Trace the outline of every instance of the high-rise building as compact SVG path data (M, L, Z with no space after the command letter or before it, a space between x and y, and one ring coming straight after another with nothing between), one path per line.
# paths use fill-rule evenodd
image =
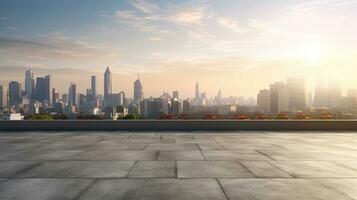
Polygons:
M11 81L9 84L9 105L12 106L18 106L21 102L21 84L19 82L15 81Z
M71 83L70 88L69 86L68 99L68 106L73 107L71 106L76 106L77 104L77 100L76 85L75 83Z
M215 104L217 105L221 105L222 103L222 93L220 88L215 99Z
M97 95L96 86L96 76L91 76L91 85L92 95L96 96Z
M140 103L140 115L141 115L145 118L154 119L158 119L163 113L163 99L161 98L150 98L148 99L143 99Z
M191 113L191 109L190 100L188 99L183 101L182 109L182 113L186 114L190 114Z
M278 82L271 85L270 86L270 105L271 103L270 109L271 113L276 114L283 112L288 112L289 110L289 90L287 86L282 82Z
M271 102L270 101L271 95L269 90L267 89L263 89L265 90L260 90L259 94L257 96L257 110L260 112L267 113L265 114L270 113Z
M49 107L50 106L52 105L52 101L51 88L51 77L50 75L46 75L45 77L45 81L46 85L45 83L46 98L48 102Z
M328 87L321 81L319 81L315 90L315 99L314 101L315 107L325 107L336 108L339 106L341 98L342 98L342 91L340 86L338 82L333 81L329 81L328 83Z
M342 95L342 91L339 83L335 81L329 81L328 88L328 106L332 108L335 108L339 106Z
M109 94L112 94L112 74L109 68L110 67L107 67L105 72L104 75L104 101L106 105L106 101L108 101Z
M47 102L49 106L52 102L51 93L51 79L50 75L46 75L45 77L38 77L36 80L36 99L42 103Z
M287 81L287 85L289 92L289 111L301 111L305 109L306 107L306 99L305 82L303 78L288 78Z
M36 100L40 101L41 102L46 99L46 95L45 92L46 94L45 85L45 79L42 77L37 77L36 82Z
M59 95L58 91L54 88L52 88L52 105L53 105L59 102Z
M62 99L61 99L65 105L68 103L68 94L64 93L63 95L62 93Z
M179 99L179 92L177 91L173 91L173 98L175 99Z
M121 91L119 94L119 105L124 106L126 103L126 99L124 91Z
M314 104L315 107L328 107L328 88L325 87L322 81L318 81L317 85L315 89Z
M310 107L312 107L314 103L313 102L313 96L312 92L308 92L307 102L307 106Z
M206 106L207 104L207 92L202 92L200 97L199 100L198 105Z
M199 84L200 83L196 82L195 89L195 101L196 105L199 105L201 101L200 94L201 96L199 88Z
M29 70L25 71L25 92L27 97L29 98L33 98L33 93L35 89L35 84L34 75L33 71Z
M181 104L180 100L176 99L171 99L170 114L175 115L173 116L178 116L181 112Z
M134 103L139 104L140 104L140 102L143 98L143 90L141 82L139 78L138 76L138 78L134 83Z
M116 107L120 105L120 95L118 94L109 94L107 99L106 106L107 107Z
M7 101L6 102L7 98L7 95L6 90L4 86L0 85L0 110L1 110L6 107Z
M357 89L348 89L347 93L347 97L357 98Z

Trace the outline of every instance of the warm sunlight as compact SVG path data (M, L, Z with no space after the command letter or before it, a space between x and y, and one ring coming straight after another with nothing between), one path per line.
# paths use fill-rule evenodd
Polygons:
M319 47L315 46L312 46L307 48L305 54L306 54L306 58L311 62L316 62L320 60L321 55L321 51Z

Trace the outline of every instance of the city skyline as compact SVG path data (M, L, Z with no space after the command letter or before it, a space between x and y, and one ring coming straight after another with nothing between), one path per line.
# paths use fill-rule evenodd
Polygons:
M102 72L103 79L100 80L98 85L98 75L94 75L84 76L79 75L76 77L80 77L87 79L85 84L81 86L82 90L76 89L78 94L86 94L90 89L94 96L99 95L103 96L103 101L107 95L123 92L127 93L134 101L138 101L144 98L156 97L153 95L144 96L143 87L138 73L136 79L129 80L131 82L126 82L125 86L129 86L130 90L121 90L113 89L113 83L115 80L109 66L106 66L104 73ZM22 91L31 98L37 98L43 100L49 100L51 103L51 90L54 89L59 93L68 94L68 86L69 85L75 84L77 88L77 81L70 81L68 85L61 84L59 85L53 84L53 76L48 73L38 72L31 69L25 69L23 79L22 81L17 79L2 83L0 81L0 85L5 86L14 81L20 84ZM300 94L304 92L306 103L309 93L314 94L319 87L321 89L329 87L330 84L337 84L342 96L345 95L349 95L353 91L357 90L357 88L345 88L341 86L340 81L329 79L321 79L316 82L315 86L311 88L307 87L306 79L302 77L285 77L287 83L289 86L289 82L295 82L295 87L301 86ZM208 98L215 98L218 96L222 96L222 88L217 89L218 92L207 95L207 90L204 88L201 92L200 82L196 80L194 87L191 84L190 95L186 96L184 91L177 90L173 89L163 90L156 95L159 96L168 92L180 92L180 97L192 99L198 104L202 94L203 95ZM224 95L224 97L244 97L248 98L253 97L265 88L269 88L266 85L255 91L255 95L247 96L236 94L230 95ZM275 80L270 83L270 90L273 84L285 84L283 80ZM66 88L60 92L58 90L58 86ZM35 92L36 90L42 91L42 95ZM102 80L105 84L99 84ZM35 88L37 87L43 87L41 88ZM133 90L133 93L129 92ZM41 74L43 75L36 75Z
M174 87L173 81L166 84L160 84L160 81L152 87L152 81L157 82L157 75L143 74L139 78L150 87L145 87L145 91L146 97L154 96L159 96L164 92L171 92L175 90L180 91L180 96L186 98L195 98L196 94L195 89L192 89L197 82L204 87L204 91L208 95L206 96L215 97L220 89L224 96L234 96L255 97L258 92L263 88L272 83L281 81L287 78L300 78L304 79L306 92L314 92L316 88L319 84L327 85L330 82L338 82L341 87L342 93L343 95L347 95L350 89L357 89L357 84L349 87L343 84L343 80L335 79L323 78L311 80L301 76L288 76L277 79L268 78L271 81L265 81L255 87L248 87L248 92L243 92L247 84L240 84L234 85L235 90L229 90L229 88L214 86L216 82L211 82L203 78L198 77L184 87ZM12 72L5 71L4 76L0 76L0 85L7 85L10 81L15 80L22 84L26 92L26 71L31 71L33 77L44 77L47 75L51 74L51 82L59 93L68 93L68 86L73 82L77 84L77 89L78 93L86 93L86 89L91 88L92 81L91 76L96 76L96 93L104 95L104 86L103 71L98 72L72 69L65 69L61 70L60 74L56 75L59 71L50 69L40 68L21 67ZM138 78L138 73L130 75L125 75L116 73L112 73L112 90L118 93L121 91L125 91L128 96L134 97L134 94L131 83ZM111 69L110 66L106 66L101 68L104 70L108 67ZM164 80L165 80L165 77L159 77ZM225 79L222 76L222 81Z
M198 81L204 86L209 95L215 95L220 88L224 94L231 95L254 96L259 89L272 82L290 77L300 76L313 83L320 77L327 79L339 79L344 88L353 88L357 83L353 75L357 73L355 45L356 26L355 14L356 0L333 0L302 2L297 0L287 1L278 0L256 3L239 0L217 1L208 0L184 1L125 0L121 1L108 0L102 1L51 2L40 0L25 2L17 0L5 0L0 3L0 72L5 75L9 69L24 67L39 71L34 68L47 68L54 71L67 69L80 70L101 73L103 66L109 65L112 69L115 90L128 90L123 82L134 78L139 72L147 87L146 94L156 96L169 89L155 81L159 78L175 90L188 91L192 83ZM68 81L55 73L49 73L58 79L53 81L70 83L74 78ZM4 85L10 76L4 75L0 81ZM83 79L76 81L79 86L87 82ZM184 97L193 94L183 92ZM58 88L61 92L68 88ZM79 92L86 89L78 87ZM185 77L185 82L180 81Z
M76 83L72 81L68 89L68 93L60 93L52 83L52 75L38 76L31 70L24 71L24 87L21 82L13 80L8 83L8 92L4 86L0 85L0 107L3 113L13 113L20 112L28 117L44 114L48 114L59 117L64 116L71 119L92 117L116 120L128 116L135 117L137 115L146 119L165 119L197 117L215 119L215 115L222 117L232 117L236 119L263 119L272 118L283 119L296 118L300 119L321 118L325 119L338 118L355 118L357 102L357 89L349 89L346 96L342 92L341 86L337 81L318 82L313 92L306 90L305 78L289 77L285 81L274 82L259 91L255 97L233 96L224 96L220 88L215 96L208 96L205 88L200 87L198 80L192 88L194 96L187 98L181 96L178 90L165 91L159 96L144 96L145 86L141 82L139 75L132 83L133 96L126 95L125 91L113 91L112 86L113 81L111 71L108 65L103 74L103 94L97 93L97 76L93 75L87 77L90 81L85 93L78 92Z

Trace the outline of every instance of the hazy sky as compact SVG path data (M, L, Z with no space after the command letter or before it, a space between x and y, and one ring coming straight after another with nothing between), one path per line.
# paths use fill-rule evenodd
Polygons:
M140 71L147 96L156 95L169 90L179 90L186 96L193 96L194 82L198 80L210 95L214 95L221 87L224 95L255 95L258 89L267 87L270 82L282 80L289 76L303 76L311 83L320 78L338 78L345 87L357 88L357 0L199 0L193 1L171 0L48 0L0 0L0 75L2 67L42 67L52 69L71 68L102 72L108 64L116 74L113 79L133 80ZM114 86L118 90L132 90L132 82ZM22 81L23 74L18 74Z

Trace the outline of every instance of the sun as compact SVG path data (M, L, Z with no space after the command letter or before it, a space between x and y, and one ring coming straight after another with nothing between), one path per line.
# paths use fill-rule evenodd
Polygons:
M315 61L319 61L321 56L321 52L320 48L315 46L310 46L312 47L308 47L305 52L306 55L304 56L308 59L307 60L315 62Z

